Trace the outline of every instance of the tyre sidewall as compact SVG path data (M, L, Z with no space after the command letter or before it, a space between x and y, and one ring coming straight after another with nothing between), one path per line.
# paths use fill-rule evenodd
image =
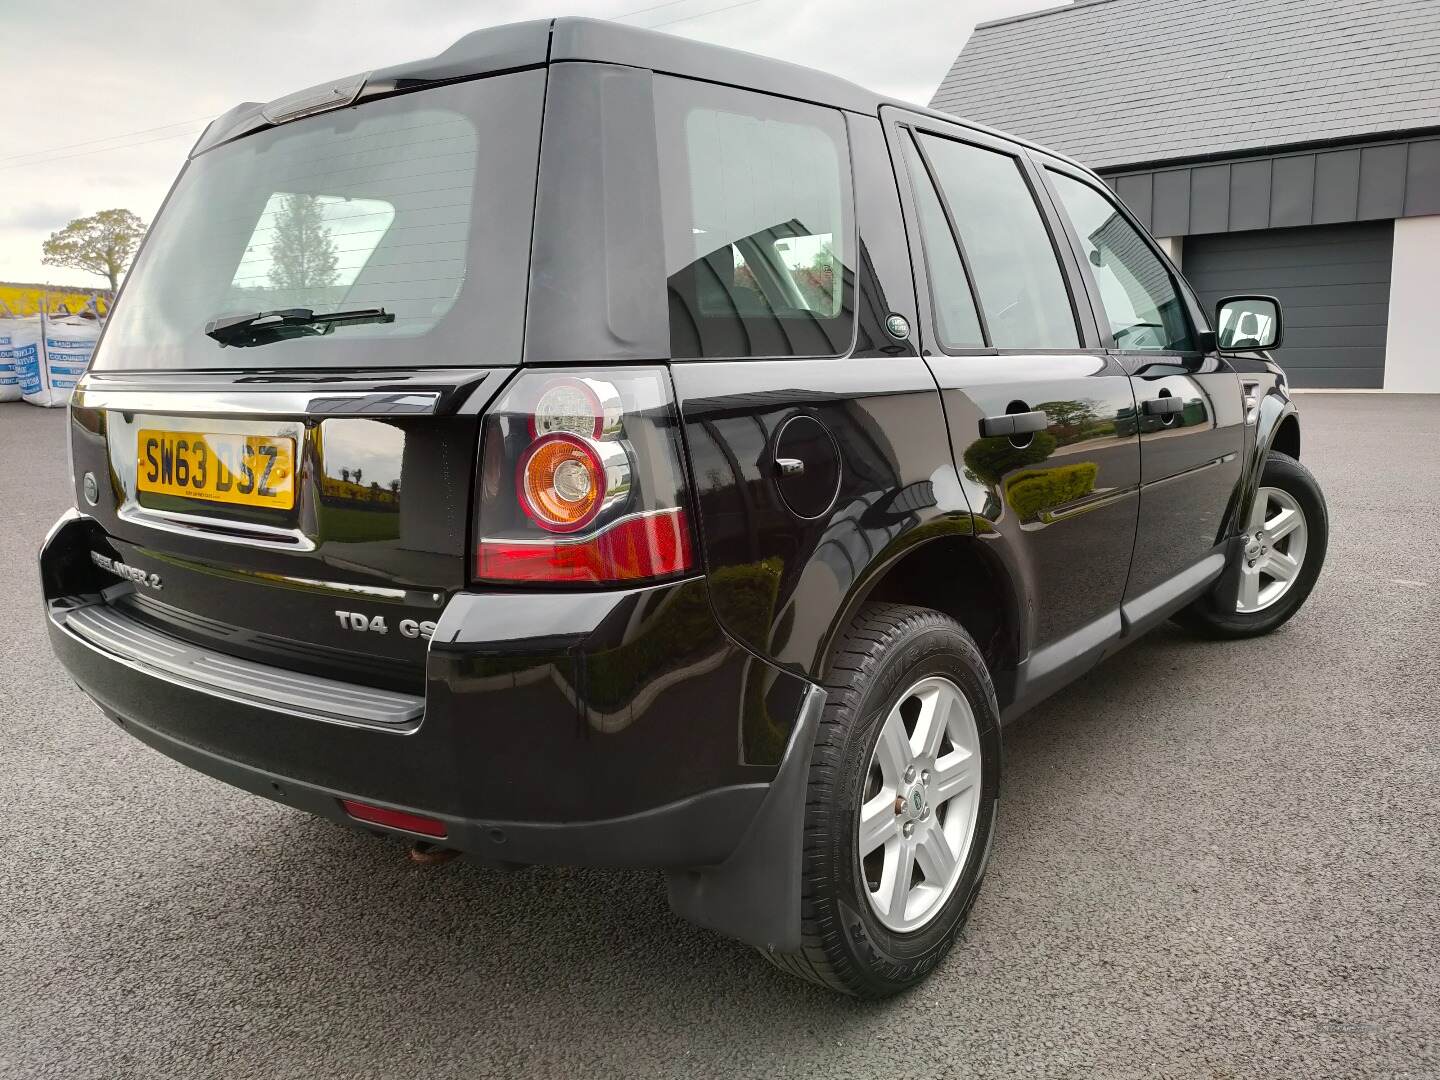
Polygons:
M833 906L832 915L840 920L844 947L851 952L857 969L885 989L914 983L936 965L948 951L979 889L993 833L1000 769L998 708L982 663L970 640L951 626L932 623L902 640L890 650L858 703L859 722L850 725L834 792L833 819L838 825L827 840L821 901ZM929 675L947 678L963 691L973 710L982 748L982 786L972 843L960 878L942 910L922 930L897 934L878 921L867 900L861 862L856 853L857 828L865 778L881 727L903 691Z
M1257 612L1222 611L1209 596L1196 603L1190 623L1200 622L1199 628L1218 632L1224 636L1245 637L1269 633L1290 619L1306 601L1322 570L1328 544L1328 512L1321 490L1311 474L1296 459L1272 450L1267 456L1258 487L1279 488L1296 499L1305 516L1308 533L1306 555L1297 580L1287 593L1271 606Z

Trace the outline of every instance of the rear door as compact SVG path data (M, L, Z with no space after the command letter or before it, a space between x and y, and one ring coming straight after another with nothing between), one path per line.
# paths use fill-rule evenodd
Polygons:
M1242 390L1238 375L1217 352L1201 352L1197 319L1173 271L1146 233L1100 183L1060 161L1044 158L1042 171L1075 245L1102 332L1113 354L1133 376L1140 433L1141 487L1136 551L1125 595L1127 617L1140 623L1157 616L1172 599L1218 573L1223 565L1220 531L1241 474L1245 432Z
M913 209L917 270L922 263L933 317L925 326L927 360L942 390L955 458L985 534L1025 587L1031 601L1026 616L1030 654L1017 677L1017 708L1061 684L1095 661L1121 630L1120 608L1134 541L1140 461L1134 398L1126 369L1102 347L1068 249L1030 161L1019 147L969 129L887 108L888 130Z
M153 228L74 402L73 423L77 502L108 534L95 554L137 585L121 602L134 614L179 637L261 662L379 686L415 690L422 680L427 639L449 595L468 581L470 501L476 463L478 412L519 362L545 71L533 70L390 97L293 121L214 147L189 162ZM216 319L272 311L369 314L332 325L303 316L219 341L206 330Z

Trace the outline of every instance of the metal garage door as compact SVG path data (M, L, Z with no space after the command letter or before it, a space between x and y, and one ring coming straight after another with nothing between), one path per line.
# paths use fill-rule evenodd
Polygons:
M1183 271L1212 315L1216 300L1227 294L1258 293L1275 295L1283 305L1285 344L1275 355L1296 387L1380 388L1383 382L1394 222L1380 222L1244 232L1186 237L1183 249Z

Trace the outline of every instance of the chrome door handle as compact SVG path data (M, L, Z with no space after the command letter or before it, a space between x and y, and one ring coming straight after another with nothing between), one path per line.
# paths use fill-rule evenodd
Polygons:
M1048 416L1044 411L1034 410L1026 412L987 417L980 419L980 433L983 438L1020 435L1043 431L1049 426Z
M777 457L774 462L779 475L787 477L804 475L805 470L805 464L802 459Z
M1174 396L1168 396L1144 401L1142 406L1143 410L1147 415L1162 416L1178 414L1183 411L1184 403L1182 399Z

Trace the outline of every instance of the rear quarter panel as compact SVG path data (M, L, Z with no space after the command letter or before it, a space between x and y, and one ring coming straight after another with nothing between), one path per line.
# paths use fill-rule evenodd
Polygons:
M849 603L874 574L914 540L915 529L971 535L970 511L954 468L939 392L911 337L900 341L886 333L885 318L896 313L916 327L915 292L895 181L878 119L848 114L859 238L856 284L857 332L848 357L684 362L672 366L699 510L700 531L713 605L726 631L761 655L811 676L823 671L825 649ZM794 415L817 419L833 437L840 460L838 491L827 511L807 520L795 515L781 496L774 464L776 432Z

